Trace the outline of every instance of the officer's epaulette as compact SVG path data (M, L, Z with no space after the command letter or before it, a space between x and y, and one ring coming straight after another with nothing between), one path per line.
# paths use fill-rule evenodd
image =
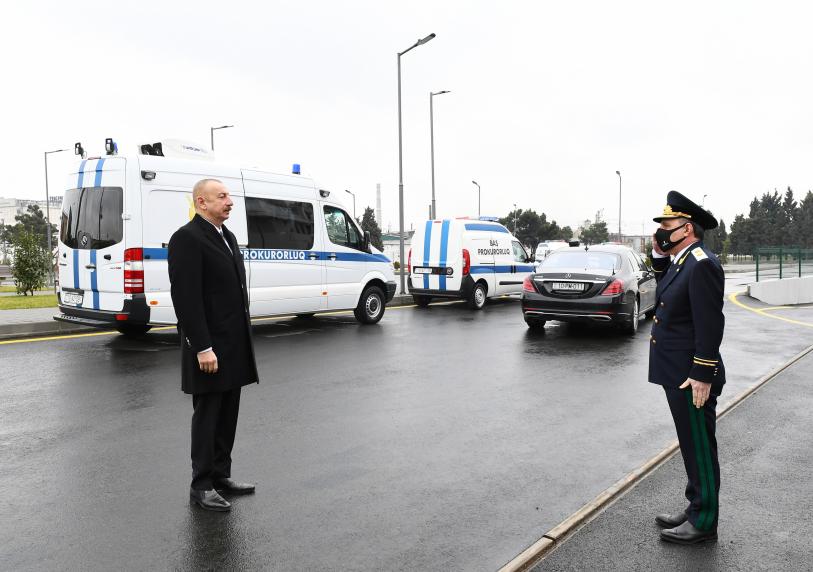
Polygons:
M708 257L701 247L695 247L691 252L694 257L697 261L700 261L708 258Z

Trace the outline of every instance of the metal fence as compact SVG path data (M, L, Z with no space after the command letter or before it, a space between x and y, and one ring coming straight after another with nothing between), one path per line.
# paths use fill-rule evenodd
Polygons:
M757 247L753 256L756 272L756 281L772 279L792 278L813 275L813 249L803 249L799 247L783 246L781 247Z

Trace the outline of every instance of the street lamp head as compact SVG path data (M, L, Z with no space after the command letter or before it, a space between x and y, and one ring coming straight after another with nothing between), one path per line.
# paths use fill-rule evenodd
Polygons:
M472 183L476 185L478 185L478 183L476 181L472 180Z
M436 33L431 33L431 34L422 39L418 40L418 41L415 46L419 46L424 44L430 41L436 37Z
M620 171L616 170L616 174L620 176L621 175Z

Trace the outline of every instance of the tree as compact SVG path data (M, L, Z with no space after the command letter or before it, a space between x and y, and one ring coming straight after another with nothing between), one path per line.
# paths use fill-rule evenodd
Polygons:
M585 220L581 230L580 237L581 241L587 244L596 244L608 241L609 237L609 234L606 222L603 219L601 210L596 213L594 221Z
M373 209L368 206L365 210L361 222L361 227L363 231L370 232L371 238L371 244L380 250L383 250L383 243L381 235L382 233L380 228L376 221Z
M14 263L12 267L12 274L16 283L17 293L25 295L29 292L33 295L34 290L44 287L47 273L49 269L49 263L50 257L46 249L39 244L38 237L25 230L20 230L14 238Z
M574 233L570 226L564 226L560 231L558 238L565 241L569 241L573 239Z
M25 213L15 216L16 224L13 231L15 235L23 229L36 237L40 245L47 251L48 241L47 235L48 223L44 214L37 204L30 204ZM51 242L52 248L57 245L57 241L54 226L51 224Z

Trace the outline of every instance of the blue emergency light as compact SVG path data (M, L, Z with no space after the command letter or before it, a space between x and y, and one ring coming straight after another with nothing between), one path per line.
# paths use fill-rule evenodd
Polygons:
M301 174L301 169L300 164L296 163L294 163L292 169L292 173L297 175Z

